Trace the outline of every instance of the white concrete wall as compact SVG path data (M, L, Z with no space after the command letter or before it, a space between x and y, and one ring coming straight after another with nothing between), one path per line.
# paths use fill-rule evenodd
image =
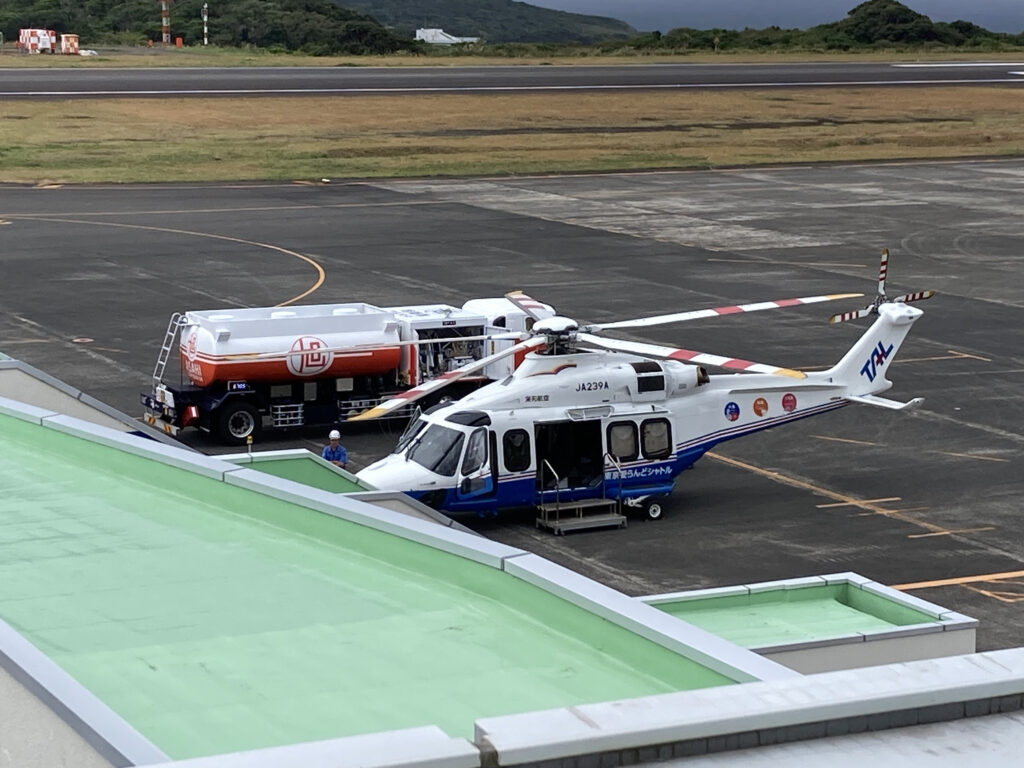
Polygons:
M546 768L610 768L686 756L923 724L1021 710L1024 691L1024 647L999 651L720 687L476 720L475 742L484 754L485 764L501 766L542 766ZM960 764L972 766L969 753Z
M122 431L126 430L124 423L81 401L76 397L36 378L16 368L0 369L0 396L28 403L49 410L82 419L101 426Z
M801 673L808 674L913 661L974 653L976 631L974 627L944 631L941 625L930 625L927 632L894 632L888 637L861 636L859 640L828 645L762 652L765 657Z
M153 765L148 768L480 768L479 750L465 739L450 737L435 725L415 728L219 755Z
M102 756L66 722L0 666L0 766L22 768L110 768L113 764Z

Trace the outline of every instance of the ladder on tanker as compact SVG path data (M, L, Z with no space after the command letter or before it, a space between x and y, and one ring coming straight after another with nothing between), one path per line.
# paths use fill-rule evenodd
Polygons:
M162 382L166 366L177 337L180 328L184 323L184 315L180 312L176 312L172 314L166 330L165 336L153 373L153 383L154 391Z

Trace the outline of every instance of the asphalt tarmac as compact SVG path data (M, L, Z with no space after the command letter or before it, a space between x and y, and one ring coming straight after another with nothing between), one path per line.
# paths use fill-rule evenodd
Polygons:
M890 248L889 294L936 289L889 374L892 399L927 398L922 408L907 414L855 406L721 445L679 478L664 520L556 537L534 528L531 518L463 521L488 537L531 550L633 595L847 571L863 574L981 620L979 651L1024 643L1024 427L1024 217L1024 159L693 172L637 173L524 178L332 183L35 187L0 185L0 349L135 415L172 311L281 304L362 301L380 305L462 301L522 289L580 321L604 321L754 301L850 291L874 292L880 248ZM852 300L638 330L627 337L803 369L835 363L867 323L827 324L828 315L862 305ZM348 425L343 436L356 470L388 451L396 438L386 425ZM262 442L261 448L322 446L319 432L297 432ZM186 441L211 454L223 450L193 431Z
M588 90L768 89L782 87L863 87L1024 85L1024 63L1017 61L895 62L731 62L727 64L690 63L574 65L570 66L524 65L476 67L360 67L100 68L0 68L0 99L71 99L105 97L287 96L325 94L341 96L418 94L444 92L566 92Z

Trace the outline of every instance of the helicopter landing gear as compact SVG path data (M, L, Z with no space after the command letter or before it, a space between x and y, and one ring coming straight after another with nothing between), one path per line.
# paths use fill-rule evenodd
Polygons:
M654 498L649 498L641 504L642 515L644 520L649 521L659 520L663 515L664 510L660 499Z
M660 496L641 496L622 500L625 509L636 514L646 521L652 521L660 519L664 516L665 511L664 500L668 497Z

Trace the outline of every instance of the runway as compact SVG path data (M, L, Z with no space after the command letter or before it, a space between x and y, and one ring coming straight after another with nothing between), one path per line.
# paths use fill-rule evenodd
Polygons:
M890 373L894 399L927 398L921 409L909 414L854 407L722 445L679 479L664 520L556 538L533 529L532 520L469 521L483 535L535 551L631 595L852 570L982 620L979 650L1018 646L1024 623L1024 525L1019 514L1024 483L1024 279L1022 275L1024 160L997 160L489 179L379 181L364 183L33 187L0 185L0 228L6 246L0 254L0 350L30 363L127 412L137 414L171 311L295 302L453 303L521 288L578 320L596 322L729 304L846 291L874 292L879 249L890 247L889 293L936 289ZM833 364L863 329L863 324L827 325L827 316L860 303L794 308L642 330L631 338L804 369ZM343 436L356 469L390 449L395 435L352 424ZM320 447L323 435L301 433L261 445ZM195 434L188 440L211 453L220 449Z
M60 99L175 96L180 97L214 96L391 95L437 93L493 93L558 91L724 89L743 90L800 87L864 87L1024 85L1024 62L941 62L917 63L845 61L827 62L699 64L691 63L575 66L403 67L136 68L58 69L0 68L0 98Z

